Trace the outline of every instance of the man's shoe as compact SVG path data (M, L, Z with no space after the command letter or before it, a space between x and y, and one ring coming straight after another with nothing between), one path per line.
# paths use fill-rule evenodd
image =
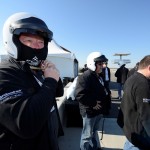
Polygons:
M120 100L123 98L121 97L116 98L119 100Z
M119 100L122 100L122 97L120 97Z

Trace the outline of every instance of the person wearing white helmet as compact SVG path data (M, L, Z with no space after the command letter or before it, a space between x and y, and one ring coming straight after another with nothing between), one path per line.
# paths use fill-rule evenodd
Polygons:
M99 122L102 116L104 109L104 103L107 93L105 89L103 79L98 75L102 72L103 64L106 60L106 57L99 52L93 52L88 55L87 60L87 66L88 70L85 71L82 75L78 76L75 92L75 96L76 100L78 100L79 103L80 113L82 117L83 121L83 126L80 143L80 149L83 150L101 150L97 143L95 135L99 125Z
M63 85L59 76L59 72L53 63L46 61L46 59L48 52L48 42L51 42L53 35L52 31L49 30L45 22L39 18L29 13L23 12L13 14L7 19L4 25L3 32L3 40L5 49L8 53L9 59L5 61L0 64L0 109L0 149L5 150L59 150L57 138L58 134L58 128L62 129L61 128L55 97L63 95ZM63 133L63 129L59 131Z

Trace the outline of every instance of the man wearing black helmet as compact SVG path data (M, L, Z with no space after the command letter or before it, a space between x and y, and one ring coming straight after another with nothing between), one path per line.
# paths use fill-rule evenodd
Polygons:
M80 145L80 149L83 150L101 150L101 149L98 145L96 139L96 131L98 130L99 126L99 122L104 112L104 106L106 95L108 94L104 86L104 83L102 78L100 75L101 71L102 73L103 64L106 60L106 57L99 52L93 52L88 55L87 60L87 66L88 70L85 71L82 75L78 77L75 92L75 97L79 102L80 113L82 117L83 121L83 127L81 135Z
M53 34L46 25L44 21L28 13L17 13L13 15L8 18L4 25L3 31L3 35L4 45L9 57L8 61L6 61L0 64L0 108L0 149L5 150L43 150L59 150L57 138L58 134L58 129L61 129L58 111L56 102L55 97L63 95L63 86L59 76L59 72L53 63L46 61L46 59L48 52L48 42L52 41ZM62 133L64 132L60 130Z

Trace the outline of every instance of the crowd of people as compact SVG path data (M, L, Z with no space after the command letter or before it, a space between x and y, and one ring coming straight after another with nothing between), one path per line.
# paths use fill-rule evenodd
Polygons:
M118 85L118 98L121 102L120 109L118 113L117 123L122 129L127 140L124 145L124 150L150 150L150 116L149 112L150 106L150 87L149 83L150 75L150 55L147 55L138 62L135 67L130 70L124 66L127 65L122 61L119 62L119 67L115 73L116 81ZM75 93L76 98L79 102L79 106L81 115L83 119L83 127L81 135L80 146L80 150L101 150L101 147L98 147L95 136L96 131L99 126L99 122L103 116L110 113L106 113L106 110L110 111L111 105L111 91L109 87L109 84L111 80L110 75L110 70L107 66L108 60L104 55L102 55L98 52L94 52L88 55L87 62L87 69L82 75L78 77Z
M48 44L53 38L53 33L47 26L45 22L41 19L28 13L16 13L9 17L4 24L3 33L3 40L5 48L10 58L0 64L0 145L0 149L5 150L59 150L58 136L63 135L63 130L60 119L56 101L56 97L63 96L64 90L59 71L53 63L46 60L48 52ZM119 61L119 67L115 73L118 85L118 98L121 102L117 120L118 125L122 128L127 139L124 146L124 150L150 150L150 87L149 83L150 75L150 55L146 55L143 59L139 61L133 69L129 70L124 62ZM111 92L110 88L111 74L110 68L108 66L108 58L100 52L91 52L87 58L87 63L83 72L76 80L76 83L74 87L74 97L79 103L79 107L83 122L83 125L80 142L80 150L99 150L103 149L98 145L95 134L99 127L99 122L104 115L109 115L111 107Z

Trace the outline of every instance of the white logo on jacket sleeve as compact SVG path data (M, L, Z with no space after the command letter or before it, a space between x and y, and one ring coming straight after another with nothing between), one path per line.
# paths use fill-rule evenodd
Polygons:
M144 98L143 99L143 103L150 103L150 99Z
M17 90L15 91L11 91L13 92L6 93L0 96L0 102L6 101L13 98L19 97L19 96L23 95L23 92L21 90Z

